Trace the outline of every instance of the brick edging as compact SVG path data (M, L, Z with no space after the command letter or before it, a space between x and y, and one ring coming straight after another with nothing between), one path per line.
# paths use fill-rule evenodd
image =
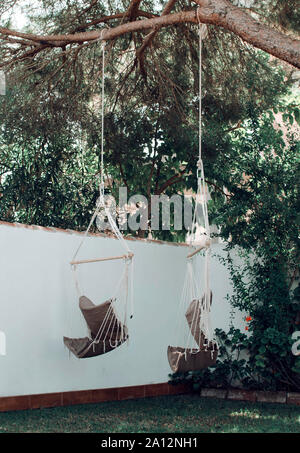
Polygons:
M158 383L145 385L113 388L75 391L15 396L0 397L0 412L43 408L58 407L79 404L97 403L111 401L120 401L140 398L171 395L192 393L191 385L182 384L172 385L168 383ZM202 397L207 397L230 400L254 402L262 402L300 405L300 393L294 392L270 392L235 389L224 390L220 389L202 388L200 395Z
M74 391L51 393L0 397L0 412L56 407L60 407L77 404L97 403L111 401L119 401L132 399L168 395L191 393L191 387L185 384L176 385L172 385L168 383L159 383L157 384L152 384L135 386L101 389Z
M168 383L159 383L146 385L101 389L74 391L52 393L14 396L0 397L0 412L56 407L80 404L96 403L112 401L120 401L140 398L193 393L190 385L182 384L172 385ZM237 389L231 389L227 390L221 389L202 388L200 395L202 397L207 397L230 400L254 402L262 402L300 405L300 393L294 392L268 392Z
M221 389L217 389L203 388L200 393L201 397L210 397L230 400L234 400L256 402L263 402L274 403L289 404L300 405L300 393L294 392L290 392L280 391L276 392L264 391L249 390L239 389L231 389L227 390Z

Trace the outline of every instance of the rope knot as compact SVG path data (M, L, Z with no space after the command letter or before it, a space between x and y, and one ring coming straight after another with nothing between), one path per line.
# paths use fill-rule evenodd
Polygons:
M105 28L101 30L100 35L97 40L100 41L102 41L104 48L106 44L106 40L104 40L103 35L109 28L108 25L106 29Z

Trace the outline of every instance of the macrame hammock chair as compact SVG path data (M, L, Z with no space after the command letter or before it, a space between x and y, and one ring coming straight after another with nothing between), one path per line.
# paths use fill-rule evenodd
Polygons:
M115 349L127 341L129 337L128 333L127 320L128 305L131 304L131 311L133 308L132 304L133 262L133 254L128 247L113 217L109 208L105 202L104 191L104 106L105 56L105 42L103 42L102 51L102 106L101 110L102 118L100 181L99 190L100 194L95 211L91 219L88 227L70 263L72 269L79 298L79 307L88 328L88 336L80 338L63 337L64 345L78 358L88 358L98 356L111 351ZM85 264L110 261L113 260L123 260L123 271L113 297L100 304L95 304L87 297L83 293L80 287L77 272L77 266ZM100 258L78 260L77 256L94 222L98 219L101 214L105 216L115 236L118 240L124 250L123 254L119 256L104 257Z
M212 293L210 289L210 250L211 242L207 203L207 188L205 182L204 170L202 158L202 120L202 101L201 103L202 91L201 71L202 63L202 40L206 31L206 26L201 24L199 20L199 153L197 165L197 191L190 240L190 250L187 256L187 263L186 274L181 299L178 310L177 333L177 344L180 344L181 338L185 337L184 346L169 346L167 352L168 360L171 368L174 373L184 373L190 371L201 370L212 366L216 363L218 352L218 347L216 342L213 337L210 315L212 300ZM196 258L201 250L205 250L204 283L204 291L202 295L200 289L197 279ZM196 224L196 217L197 209L200 204L204 222L205 232L197 242L193 240Z

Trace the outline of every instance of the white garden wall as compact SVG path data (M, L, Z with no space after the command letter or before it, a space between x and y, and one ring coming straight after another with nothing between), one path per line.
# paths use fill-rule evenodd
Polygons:
M186 247L148 241L127 241L135 256L134 267L135 277L134 282L135 310L134 317L129 324L130 342L103 356L87 359L76 359L64 346L62 338L72 332L79 336L86 336L86 328L78 308L78 299L69 262L82 237L74 232L0 223L0 329L1 334L0 361L0 396L10 396L142 385L166 382L170 371L166 353L168 344L174 344L176 336L175 323L185 270ZM96 304L109 298L117 280L121 263L116 261L82 266L80 270L86 293ZM212 318L214 327L228 328L230 309L225 298L230 289L227 271L214 257L212 263L212 289L213 293ZM79 256L87 258L120 254L120 244L116 239L99 236L89 236ZM213 252L222 254L222 245L213 245ZM243 325L242 315L238 314L236 324ZM204 266L200 257L199 266Z

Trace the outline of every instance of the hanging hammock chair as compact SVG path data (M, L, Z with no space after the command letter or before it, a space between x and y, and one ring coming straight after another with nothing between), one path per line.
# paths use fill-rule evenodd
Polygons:
M132 310L132 290L133 274L132 270L133 254L128 247L108 207L105 202L104 189L104 164L103 160L104 154L103 140L104 132L104 71L105 43L103 43L102 68L102 123L101 156L99 198L96 209L92 217L88 227L76 251L70 264L72 269L79 298L79 308L87 326L88 330L88 336L77 338L63 337L63 341L66 347L78 358L88 358L98 356L111 351L115 349L128 340L127 314L129 302ZM122 274L116 290L114 296L102 303L96 305L87 297L83 293L80 287L77 272L78 265L101 262L111 261L114 260L122 260L124 265ZM124 254L117 256L77 260L77 256L94 222L102 213L107 219L112 231L124 250Z
M209 264L210 252L208 245L205 252L205 270L204 274L205 284L205 289L204 294L200 298L200 291L198 283L196 279L197 271L196 273L195 258L197 255L195 251L189 254L187 258L187 267L185 280L178 312L177 330L177 345L184 336L184 347L180 346L169 346L167 352L168 360L171 368L174 373L184 373L190 371L201 370L213 366L216 362L218 354L218 347L216 342L213 337L210 315L212 300L212 292L209 288ZM201 248L197 247L197 254Z
M89 330L90 335L88 337L80 338L72 338L64 337L64 343L73 354L78 358L86 358L100 355L110 351L121 345L123 343L128 340L128 329L118 318L114 310L113 305L114 300L111 299L101 304L96 305L85 296L81 296L79 299L79 307L84 317Z
M199 23L199 155L197 165L197 190L195 207L191 232L190 252L187 257L187 267L185 280L178 312L177 335L179 345L182 337L185 337L184 346L169 346L167 350L167 354L170 367L174 373L184 373L190 371L201 370L213 366L216 362L218 354L218 346L214 339L211 325L210 314L212 299L212 294L209 281L210 253L211 242L207 203L207 190L205 182L203 162L202 160L201 137L202 133L201 126L202 113L201 94L202 38L207 28ZM197 273L196 268L196 258L201 250L205 250L204 293L201 295L200 289L196 277ZM196 225L196 216L198 205L200 205L204 221L204 228L205 232L198 242L193 241L193 237Z
M185 315L189 330L196 344L195 347L179 347L169 346L167 353L170 366L174 373L182 373L204 369L213 366L216 362L218 352L216 344L214 341L208 341L205 335L203 325L201 330L201 314L205 311L200 309L204 306L204 297L200 300L194 299L189 305ZM210 301L210 305L212 300L212 294L211 292Z

